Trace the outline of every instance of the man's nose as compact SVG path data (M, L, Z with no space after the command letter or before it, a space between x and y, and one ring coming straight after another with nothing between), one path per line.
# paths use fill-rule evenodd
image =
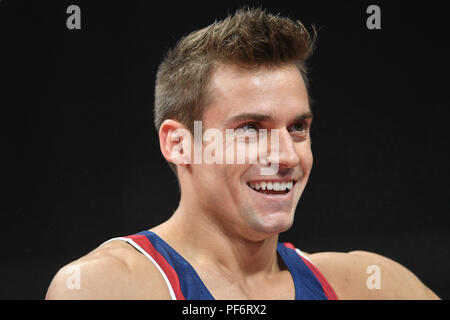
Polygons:
M293 168L297 166L300 162L300 158L295 148L294 142L289 132L285 129L279 129L278 132L278 139L271 140L271 153L269 157L269 161L273 163L275 160L280 168Z

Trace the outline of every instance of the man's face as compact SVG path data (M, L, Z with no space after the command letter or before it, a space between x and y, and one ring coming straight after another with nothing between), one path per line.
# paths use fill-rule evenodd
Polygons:
M193 188L188 193L197 192L196 199L214 221L218 221L231 232L236 232L253 240L260 240L270 235L287 230L292 224L296 206L308 180L313 161L309 131L312 119L305 84L297 68L292 65L269 69L265 67L252 71L244 70L232 65L222 64L213 73L210 84L212 103L205 108L203 116L203 132L212 128L220 130L224 138L224 153L228 152L232 149L236 150L238 144L252 144L248 139L234 139L232 143L225 143L226 129L250 131L266 129L268 133L267 152L272 165L275 160L279 169L268 176L260 173L263 166L258 159L257 163L251 164L247 161L243 164L232 163L216 164L202 164L192 165L191 175ZM272 129L278 129L278 159L270 156L275 146L270 141ZM203 143L203 149L208 144Z

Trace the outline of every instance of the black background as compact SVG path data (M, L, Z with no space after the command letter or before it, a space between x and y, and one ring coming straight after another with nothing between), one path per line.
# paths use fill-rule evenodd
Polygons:
M319 29L317 50L311 61L311 87L315 118L312 130L314 165L310 180L299 203L294 228L281 235L281 240L293 242L306 252L368 250L390 257L407 267L442 298L450 299L449 178L448 82L449 72L448 16L443 2L400 2L334 1L216 2L88 1L24 1L0 0L0 102L2 137L2 175L0 279L0 299L42 299L53 276L60 267L88 252L109 238L138 232L163 222L177 206L179 193L176 180L160 153L152 116L154 81L156 69L164 54L183 35L223 18L245 4L262 6L273 12L299 19L306 25L314 24ZM366 9L372 3L381 7L382 30L368 30ZM81 30L68 30L66 9L71 3L81 7Z

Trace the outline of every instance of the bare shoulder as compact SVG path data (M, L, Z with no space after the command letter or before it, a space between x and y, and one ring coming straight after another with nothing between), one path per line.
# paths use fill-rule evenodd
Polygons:
M85 256L61 268L54 277L47 291L46 299L84 299L88 300L97 299L169 299L170 295L163 278L155 266L146 258L131 246L121 241L112 241L96 249Z
M336 293L339 299L439 299L439 297L433 292L419 279L409 270L400 264L386 257L375 253L364 251L352 251L347 253L339 252L326 252L307 254L307 256L319 270L331 285Z

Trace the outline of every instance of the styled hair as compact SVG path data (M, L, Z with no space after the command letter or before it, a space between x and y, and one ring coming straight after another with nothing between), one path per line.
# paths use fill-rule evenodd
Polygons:
M312 36L300 21L294 21L289 18L271 14L261 8L244 8L236 11L236 13L220 21L216 21L210 25L181 38L174 48L168 51L157 71L155 91L154 114L154 122L158 132L164 120L171 119L177 120L192 132L194 120L202 120L203 110L210 100L208 85L211 75L218 64L231 64L248 69L258 68L262 66L275 67L291 63L296 65L308 89L308 83L306 61L313 51L315 43L315 28ZM174 165L170 164L172 168L176 172Z

